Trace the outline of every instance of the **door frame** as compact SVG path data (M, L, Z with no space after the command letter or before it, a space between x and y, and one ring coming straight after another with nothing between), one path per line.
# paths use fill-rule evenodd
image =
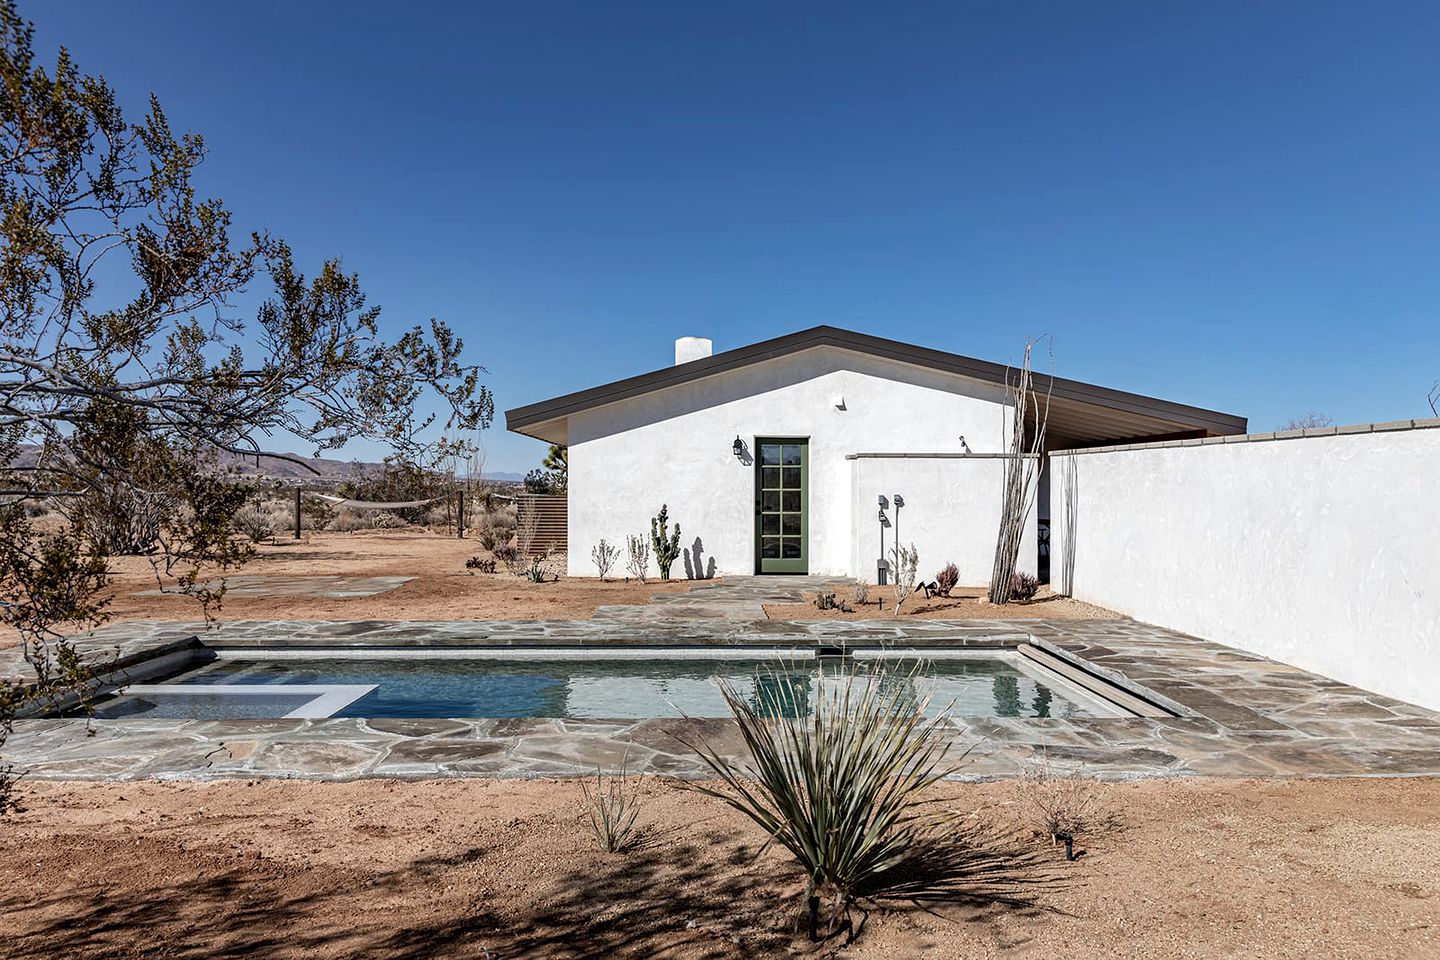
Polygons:
M755 452L753 471L753 539L754 569L756 574L804 575L808 573L809 547L809 436L757 435L752 437L752 448ZM762 444L798 444L803 448L801 455L800 509L801 521L801 556L797 559L766 560L762 556L762 492L763 482L762 467L763 455ZM767 562L771 569L765 569Z

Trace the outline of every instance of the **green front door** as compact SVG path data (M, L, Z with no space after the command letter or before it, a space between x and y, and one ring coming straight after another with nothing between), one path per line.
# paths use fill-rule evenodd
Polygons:
M802 438L757 438L756 479L756 567L758 573L806 573L808 553L808 441Z

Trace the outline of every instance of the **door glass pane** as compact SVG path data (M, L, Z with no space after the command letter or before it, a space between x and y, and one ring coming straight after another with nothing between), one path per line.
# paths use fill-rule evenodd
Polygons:
M781 518L779 514L762 514L762 535L777 535L781 533Z
M781 509L781 495L779 492L767 491L762 494L762 511L777 511Z
M762 468L762 486L766 489L772 489L780 487L780 480L781 468L775 467Z
M762 539L762 557L768 559L780 559L780 538L768 537Z
M787 536L794 536L798 537L801 533L801 518L799 514L787 514L783 516L783 528L780 532Z
M788 466L792 465L797 466L801 464L801 447L797 444L787 444L783 446L783 464Z
M801 469L798 467L782 467L784 484L783 485L785 489L793 489L798 490L801 485Z
M781 444L761 444L761 466L777 465L780 463L781 449Z
M801 555L800 539L790 538L783 539L783 559L799 559Z
M787 491L780 495L782 499L783 509L788 512L798 512L801 508L801 491Z

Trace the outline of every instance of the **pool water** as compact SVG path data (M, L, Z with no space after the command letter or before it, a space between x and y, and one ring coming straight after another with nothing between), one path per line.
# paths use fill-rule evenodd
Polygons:
M562 658L366 657L271 658L228 654L196 665L164 680L98 702L95 716L210 719L321 716L376 718L470 717L475 718L538 717L630 719L652 717L724 717L730 715L716 682L721 677L754 703L780 704L790 716L808 715L816 696L818 669L836 672L836 661L758 659L566 657ZM918 699L929 694L931 714L948 709L952 716L1058 718L1117 715L1106 703L1008 652L987 650L986 655L928 660L916 674L910 665L894 664L884 674L886 683L901 683ZM875 672L878 661L857 660L859 670Z

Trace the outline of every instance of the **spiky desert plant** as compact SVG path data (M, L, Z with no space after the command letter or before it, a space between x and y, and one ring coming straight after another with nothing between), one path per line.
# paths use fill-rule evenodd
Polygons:
M592 560L596 566L601 580L605 581L619 553L618 549L608 543L603 537L592 549Z
M672 534L667 534L668 506L663 503L658 515L651 520L651 542L661 580L669 580L671 567L680 554L679 544L681 533L680 524L676 523Z
M947 710L928 718L929 695L916 696L914 682L922 667L918 664L899 672L883 666L858 674L853 666L828 674L821 668L813 716L789 719L788 679L772 669L773 683L756 683L754 691L742 693L724 679L717 682L749 753L748 761L724 756L706 742L687 743L723 783L718 788L695 782L689 788L721 800L755 822L770 839L786 848L807 874L806 896L814 938L821 904L829 905L831 929L866 885L875 884L939 834L958 814L937 808L921 794L955 768L945 757L951 741Z
M627 539L627 571L634 577L642 583L646 582L650 555L649 547L641 536L629 535Z
M626 763L623 759L618 775L608 777L597 767L593 788L587 779L581 782L586 814L600 849L608 853L623 852L635 845L639 835L636 820L641 805L640 792L640 778L628 778Z

